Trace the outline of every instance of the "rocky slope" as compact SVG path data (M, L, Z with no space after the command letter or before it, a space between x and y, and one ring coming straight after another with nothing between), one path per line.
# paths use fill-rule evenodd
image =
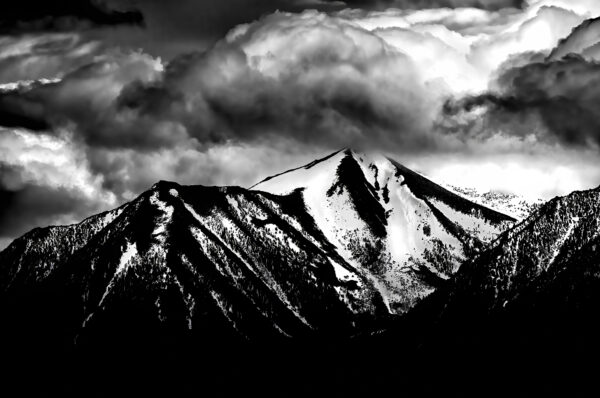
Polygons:
M524 301L547 295L549 290L561 287L573 291L573 296L565 291L560 295L567 301L581 293L575 280L592 282L596 278L597 268L600 263L596 250L600 250L600 189L576 192L566 196L553 199L534 212L525 220L501 235L492 243L488 249L464 264L453 283L455 291L454 296L465 294L477 297L478 305L485 307L487 312L511 307Z

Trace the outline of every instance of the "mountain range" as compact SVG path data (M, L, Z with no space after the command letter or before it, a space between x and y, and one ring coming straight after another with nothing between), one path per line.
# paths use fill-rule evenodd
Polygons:
M585 336L581 344L594 340L594 319L599 303L600 189L577 192L531 208L531 214L513 218L489 200L486 207L459 190L444 187L382 155L345 149L305 165L267 178L250 188L187 186L162 181L122 207L89 218L77 225L37 228L15 241L0 253L0 316L4 323L1 337L20 353L24 346L36 352L50 347L85 347L114 353L132 345L195 347L220 357L230 348L245 344L288 344L295 341L343 344L344 356L361 344L395 352L422 350L434 358L450 351L452 356L511 346L521 349L533 338L538 347L553 343L558 336Z

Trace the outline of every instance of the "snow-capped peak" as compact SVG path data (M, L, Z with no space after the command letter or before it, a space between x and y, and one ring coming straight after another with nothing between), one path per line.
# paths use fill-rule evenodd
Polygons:
M447 190L385 156L375 153L365 153L345 149L303 166L266 179L250 188L282 196L300 189L307 210L319 228L336 248L339 254L355 267L355 271L374 279L393 312L403 311L434 290L437 281L446 279L457 270L460 263L467 255L511 225L514 219L472 202Z

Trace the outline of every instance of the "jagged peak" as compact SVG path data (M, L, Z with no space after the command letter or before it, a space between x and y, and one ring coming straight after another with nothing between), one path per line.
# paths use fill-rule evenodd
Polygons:
M353 148L345 147L308 163L268 177L250 187L250 189L262 190L274 193L272 190L278 191L275 187L269 186L276 182L278 183L292 176L295 178L295 183L300 186L308 184L316 175L312 173L335 175L338 172L340 167L349 167L353 162L342 162L345 160L351 159L359 165L363 170L367 170L371 165L380 166L385 163L389 163L389 161L382 153L374 151L360 151Z
M421 199L431 198L444 202L454 209L465 214L471 214L474 210L480 212L493 223L514 222L513 218L504 214L473 202L443 187L422 174L414 171L379 151L371 150L362 150L346 147L307 164L267 178L250 188L277 194L286 194L298 188L304 188L327 179L332 181L331 185L337 185L338 177L343 174L347 175L344 181L359 180L364 180L367 185L371 185L377 189L392 189L387 186L390 179L398 179L399 183L408 187L413 194Z

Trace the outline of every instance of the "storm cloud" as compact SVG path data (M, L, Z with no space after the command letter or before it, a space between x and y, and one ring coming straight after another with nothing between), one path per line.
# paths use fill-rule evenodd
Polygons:
M118 10L110 8L103 0L50 0L46 1L32 0L7 1L3 6L0 16L0 34L21 34L25 32L50 31L66 31L85 27L104 26L114 26L123 24L138 25L143 24L143 16L138 10Z
M253 25L239 28L208 52L180 56L164 68L160 62L143 54L115 54L71 73L59 82L28 87L0 94L0 110L15 119L27 120L30 125L61 127L76 126L78 139L93 147L147 150L170 147L190 139L205 145L234 141L252 142L275 136L334 147L344 144L360 145L372 142L388 145L425 145L429 110L434 108L412 60L382 39L347 22L314 12L300 14L274 14ZM294 48L295 52L289 55L288 48ZM266 38L272 40L265 48Z

